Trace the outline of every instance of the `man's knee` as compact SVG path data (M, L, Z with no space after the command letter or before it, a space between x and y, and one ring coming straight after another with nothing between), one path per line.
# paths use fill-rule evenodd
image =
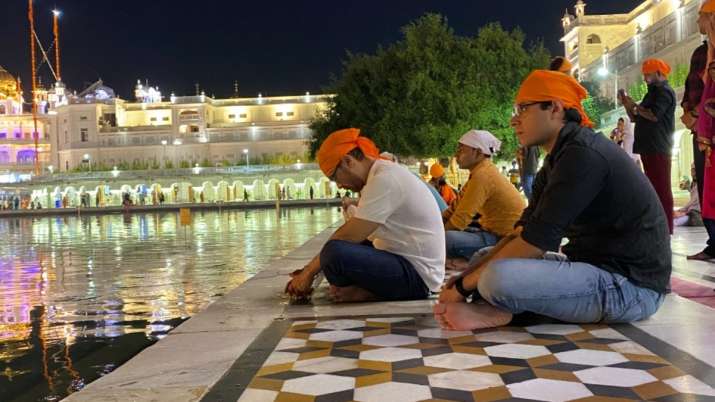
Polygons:
M524 286L523 281L519 279L520 271L523 273L523 269L518 266L515 260L504 259L506 260L499 260L489 263L479 277L478 290L480 295L487 301L493 304L499 301L508 300L519 296L519 287Z
M340 263L346 255L346 248L349 244L348 242L337 240L329 240L323 247L320 253L320 264L322 269L327 270L333 269L341 265Z

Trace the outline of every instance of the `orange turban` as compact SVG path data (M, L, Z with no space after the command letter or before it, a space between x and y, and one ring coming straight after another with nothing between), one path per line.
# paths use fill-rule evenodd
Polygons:
M654 73L659 72L665 76L667 76L670 74L671 70L670 66L664 61L660 59L648 59L643 62L642 69L643 74L650 74Z
M367 156L374 158L379 158L379 150L373 142L369 138L360 136L360 130L355 128L350 128L337 131L330 134L322 143L317 153L317 160L320 168L326 176L331 177L340 162L341 158L356 148L358 148Z
M430 168L430 176L433 178L439 178L444 176L445 172L444 168L442 167L440 163L436 162Z
M558 59L562 60L562 62L560 66L556 71L570 75L573 68L573 66L571 62L566 58L561 56L559 56L554 59Z
M541 70L535 70L523 81L516 98L516 104L534 102L561 101L566 109L576 109L579 113L581 117L581 125L587 127L593 127L593 124L583 108L582 101L588 97L588 93L585 88L578 83L572 76L555 71Z
M699 13L715 13L715 0L706 0L708 1L704 2L700 9Z

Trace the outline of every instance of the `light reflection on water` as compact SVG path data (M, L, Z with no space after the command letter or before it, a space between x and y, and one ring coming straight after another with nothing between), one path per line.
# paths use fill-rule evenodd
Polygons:
M0 284L0 400L56 400L80 388L97 377L108 372L167 333L171 329L250 277L272 260L299 246L339 219L341 214L334 208L319 209L283 209L279 216L274 210L206 212L195 212L191 226L181 227L177 213L41 218L20 218L0 220Z

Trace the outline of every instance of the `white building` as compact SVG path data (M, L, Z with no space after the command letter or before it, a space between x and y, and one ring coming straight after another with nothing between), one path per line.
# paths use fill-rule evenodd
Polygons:
M44 171L69 171L76 168L111 168L118 165L164 167L208 163L212 165L245 163L247 159L254 161L265 161L278 158L296 162L305 156L311 136L309 122L319 113L327 108L330 95L311 95L272 97L214 99L202 93L196 96L171 96L166 100L157 88L137 84L135 91L136 101L127 101L115 96L114 91L99 81L80 93L64 96L64 86L59 82L53 89L40 91L40 161ZM34 160L34 143L31 126L32 116L16 106L21 104L21 93L17 87L17 80L0 67L0 101L4 107L0 107L0 169L8 172L31 171ZM14 91L2 90L13 85Z

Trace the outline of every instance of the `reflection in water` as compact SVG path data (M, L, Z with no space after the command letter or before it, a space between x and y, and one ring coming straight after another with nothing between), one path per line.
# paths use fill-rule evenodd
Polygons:
M172 213L46 218L21 218L0 220L0 230L5 236L0 247L0 400L57 400L116 367L167 333L171 329L253 275L273 258L281 257L341 218L336 208L324 209L284 209L279 214L271 210L247 211L196 212L189 227L181 227L178 214Z

